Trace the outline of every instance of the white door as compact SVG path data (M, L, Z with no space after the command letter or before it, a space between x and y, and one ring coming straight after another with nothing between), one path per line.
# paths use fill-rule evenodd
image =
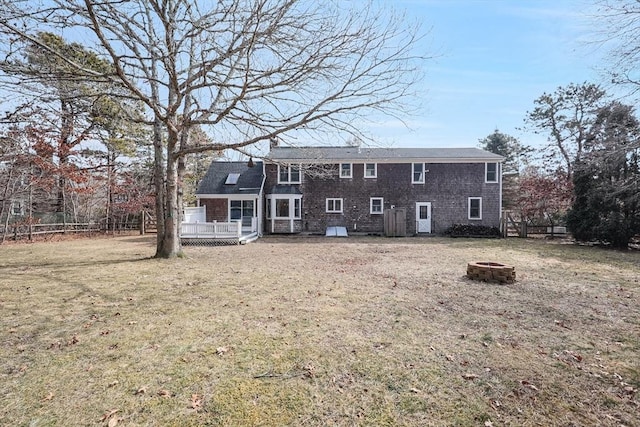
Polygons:
M431 233L431 202L416 202L416 229L417 233Z

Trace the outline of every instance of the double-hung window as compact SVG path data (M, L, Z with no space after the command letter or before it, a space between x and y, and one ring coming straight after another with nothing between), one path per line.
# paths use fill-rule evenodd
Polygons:
M365 163L364 166L364 178L376 178L377 176L377 164L375 163Z
M498 163L485 163L485 182L488 183L497 183L498 181L498 169L499 171Z
M420 184L425 182L425 164L423 163L413 163L412 166L412 183L416 184Z
M300 165L278 165L278 184L301 184L301 172Z
M383 212L384 201L382 197L371 197L370 200L370 214L382 214Z
M468 220L482 220L482 197L468 197Z
M326 212L329 213L342 213L343 211L343 199L341 198L327 198L326 201Z
M340 178L352 178L352 164L350 163L341 163L340 166Z

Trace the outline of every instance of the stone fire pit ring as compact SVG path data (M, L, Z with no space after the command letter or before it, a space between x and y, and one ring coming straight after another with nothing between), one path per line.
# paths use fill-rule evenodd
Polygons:
M482 281L496 281L502 283L514 283L516 276L515 267L496 262L484 261L478 262L469 262L467 266L467 277L473 280Z

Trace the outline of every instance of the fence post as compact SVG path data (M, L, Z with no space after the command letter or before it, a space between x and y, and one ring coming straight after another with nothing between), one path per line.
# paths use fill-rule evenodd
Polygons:
M140 235L144 235L146 230L145 231L146 213L143 209L140 214L139 223L140 223L139 226Z

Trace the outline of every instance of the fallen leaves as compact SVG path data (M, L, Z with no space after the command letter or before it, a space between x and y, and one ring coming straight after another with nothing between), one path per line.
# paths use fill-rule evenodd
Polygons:
M519 383L525 387L537 392L538 391L539 391L538 387L537 387L533 384L525 380L523 380Z
M61 349L64 347L68 347L77 344L79 341L78 337L74 334L70 339L65 342L58 341L50 344L48 348L51 349Z
M316 369L314 365L310 363L303 367L304 373L306 377L311 378L315 376Z
M201 396L197 394L192 394L191 399L190 405L192 409L197 410L201 409L202 405L202 396Z
M114 416L119 410L120 409L114 409L104 413L100 420L102 422L108 421L108 427L114 427L118 424L119 420L119 418Z

